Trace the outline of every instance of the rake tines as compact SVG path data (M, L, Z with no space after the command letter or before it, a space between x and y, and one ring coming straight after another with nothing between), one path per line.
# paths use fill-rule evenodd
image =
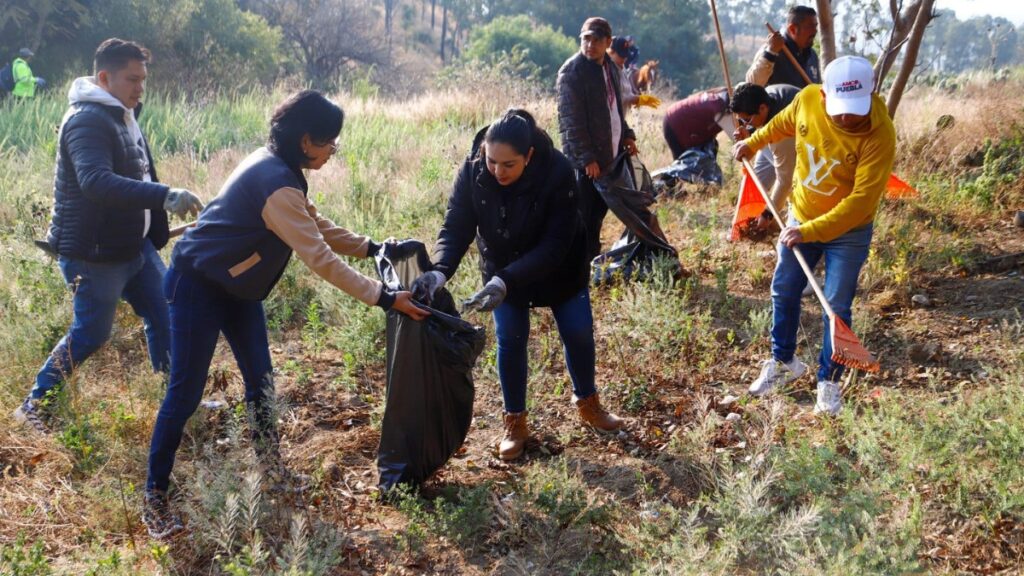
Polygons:
M871 372L879 372L880 364L874 357L861 343L857 337L844 321L833 313L830 317L831 336L833 353L831 359L842 365Z

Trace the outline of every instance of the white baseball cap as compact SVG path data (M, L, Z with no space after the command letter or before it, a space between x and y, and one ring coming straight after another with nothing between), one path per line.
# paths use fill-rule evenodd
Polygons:
M871 96L874 86L874 71L868 59L856 56L844 56L834 60L825 68L823 76L823 84L825 92L826 112L831 116L846 114L851 114L863 116L869 114L871 107Z

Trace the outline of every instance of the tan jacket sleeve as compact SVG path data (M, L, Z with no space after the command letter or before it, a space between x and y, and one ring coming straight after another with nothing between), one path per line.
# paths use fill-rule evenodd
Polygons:
M768 59L766 55L767 46L759 50L745 76L745 81L762 86L766 86L774 70L774 62Z
M310 210L311 205L299 189L285 187L277 190L269 197L262 212L262 217L268 228L286 243L310 269L333 285L368 305L374 305L378 302L383 287L381 282L367 277L352 268L337 256L321 231L320 223ZM339 248L350 251L351 255L364 256L366 251L363 245L367 243L366 239L333 225L329 220L322 219L331 225L326 229Z
M314 220L321 235L335 253L358 257L366 257L369 249L370 241L369 237L357 234L338 226L329 219L319 214L317 208L309 199L305 197L305 209Z

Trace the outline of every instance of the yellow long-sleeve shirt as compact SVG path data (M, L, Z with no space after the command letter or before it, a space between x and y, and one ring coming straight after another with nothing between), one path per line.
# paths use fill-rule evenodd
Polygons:
M797 156L794 190L791 200L793 215L801 224L799 228L805 242L828 242L854 229L867 225L874 219L894 163L896 138L894 125L881 98L873 94L870 114L870 126L866 131L855 133L840 129L826 113L820 85L812 84L803 89L790 105L746 141L754 152L771 143L795 136Z

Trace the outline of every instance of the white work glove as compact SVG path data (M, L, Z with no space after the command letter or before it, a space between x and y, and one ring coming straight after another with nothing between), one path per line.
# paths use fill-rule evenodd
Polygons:
M499 276L494 276L480 291L473 295L470 299L463 302L462 309L463 313L473 310L478 310L484 312L492 311L500 305L506 296L507 290L504 282Z
M198 197L188 190L177 188L171 188L164 201L163 209L182 218L187 214L191 214L195 218L204 207L203 203Z
M411 290L414 299L428 305L431 303L437 290L441 289L445 284L447 280L443 273L436 271L429 271L424 273L414 280L411 286Z

